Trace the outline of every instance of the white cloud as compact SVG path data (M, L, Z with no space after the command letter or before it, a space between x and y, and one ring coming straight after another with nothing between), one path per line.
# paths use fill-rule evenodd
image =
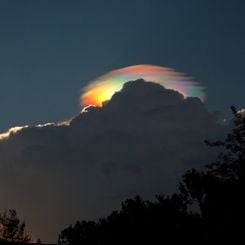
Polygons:
M242 117L245 117L245 109L240 109L242 110L238 110L238 113L241 114Z
M16 126L11 128L6 132L0 133L0 140L6 139L10 137L12 135L17 133L17 132L22 130L23 129L28 127L28 125L24 125L26 126Z

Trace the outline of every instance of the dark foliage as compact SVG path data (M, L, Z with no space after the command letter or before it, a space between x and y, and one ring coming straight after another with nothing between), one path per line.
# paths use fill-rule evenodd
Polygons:
M183 181L180 185L180 189L182 196L190 205L197 204L200 210L200 216L201 220L204 225L202 233L205 238L209 241L224 242L229 242L233 243L242 239L243 201L244 190L243 186L244 178L245 150L245 119L243 115L232 106L232 110L234 117L234 127L231 133L229 133L224 141L211 142L205 141L208 145L222 148L222 152L218 155L218 161L207 165L205 171L197 171L194 169L187 171L183 177Z
M243 191L245 148L245 121L241 113L232 107L234 118L234 128L230 134L228 134L224 142L205 142L210 145L223 148L222 152L219 156L217 162L207 165L203 171L198 171L194 169L188 171L184 174L182 182L179 185L179 193L171 196L160 195L155 202L145 201L138 196L133 199L129 199L122 203L122 207L120 211L114 211L106 218L102 218L96 222L90 221L86 221L78 222L62 231L59 237L59 245L71 245L82 244L86 245L135 244L164 244L173 243L206 244L216 242L217 244L226 243L238 244L242 238L241 229L243 209Z
M12 242L26 243L31 242L32 238L29 234L26 233L25 228L25 222L20 222L19 218L18 218L16 210L11 209L7 211L6 211L2 214L0 214L0 242L9 242L14 243Z
M185 239L192 232L190 228L195 222L199 218L195 215L189 215L181 197L176 194L170 197L162 196L158 196L156 202L143 201L138 195L133 199L128 199L122 203L122 207L119 212L115 211L110 214L107 218L103 218L96 222L87 221L78 222L73 226L68 227L67 229L63 230L59 238L59 244L119 244L153 244L164 239L165 240L179 241L180 239Z

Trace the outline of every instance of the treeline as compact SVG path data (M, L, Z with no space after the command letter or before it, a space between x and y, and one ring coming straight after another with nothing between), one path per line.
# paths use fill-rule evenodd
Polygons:
M0 244L15 243L29 243L33 241L32 237L30 233L26 232L26 228L25 221L21 222L19 218L18 217L16 210L12 209L8 209L10 210L0 213Z
M225 243L238 244L243 240L242 225L244 209L243 204L244 188L243 190L245 153L245 120L241 113L232 106L232 110L234 117L234 128L227 136L224 141L214 142L205 142L212 147L221 147L222 150L217 161L206 166L204 170L200 171L192 169L185 173L179 185L179 191L171 196L159 195L154 202L144 200L138 196L132 199L128 199L122 203L121 210L112 212L108 217L99 219L98 221L79 221L62 231L58 241L59 245L74 245L78 244L91 245L112 245L145 244L160 244L180 242L180 243L199 244L215 243L220 244Z

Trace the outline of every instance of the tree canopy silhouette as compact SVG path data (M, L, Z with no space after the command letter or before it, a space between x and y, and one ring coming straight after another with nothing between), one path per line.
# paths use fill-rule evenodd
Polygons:
M13 242L28 243L32 241L32 239L31 235L27 233L25 227L26 229L25 221L21 222L17 215L17 214L16 210L12 209L8 209L10 210L3 212L0 216L0 242Z
M180 189L182 196L188 203L190 205L197 203L200 209L200 217L204 225L203 235L205 239L228 242L229 241L234 243L235 240L239 241L241 237L241 231L242 213L244 212L243 203L243 192L245 153L245 119L241 112L234 107L232 107L234 127L230 133L229 132L224 141L218 141L214 142L206 141L207 144L213 147L221 147L222 150L218 157L218 160L206 166L206 169L202 171L198 171L194 169L187 171L183 177L183 181L180 185Z
M170 240L176 242L182 240L191 233L190 224L192 224L196 217L188 215L186 207L183 202L182 198L179 195L175 194L171 197L165 196L157 196L157 200L155 202L145 201L138 196L132 199L128 199L122 203L122 207L120 211L114 211L106 218L100 218L97 222L91 221L77 221L75 225L69 227L62 231L59 237L59 244L87 244L120 244L153 244L163 240Z
M179 192L171 196L159 195L155 202L145 201L138 196L132 199L128 199L122 203L121 211L114 211L106 218L102 218L97 221L79 221L74 225L63 230L60 235L58 241L59 245L69 245L84 244L89 245L102 244L151 244L169 242L176 242L196 244L206 244L209 242L215 242L219 243L226 242L236 243L242 236L241 228L242 214L244 210L243 205L243 189L245 149L245 120L243 116L239 111L232 107L232 111L234 116L234 127L223 141L212 142L206 141L207 144L213 147L221 147L222 149L217 161L208 165L201 171L191 169L184 174L182 181L179 185Z

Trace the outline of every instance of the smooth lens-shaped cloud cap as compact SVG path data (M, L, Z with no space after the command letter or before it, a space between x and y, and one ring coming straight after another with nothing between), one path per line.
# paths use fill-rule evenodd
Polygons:
M146 81L158 83L165 87L166 89L170 89L178 91L186 97L197 97L204 101L205 97L205 88L198 83L192 80L191 78L184 74L176 71L173 69L159 66L149 65L136 65L114 70L103 75L92 81L82 90L81 101L81 106L87 106L91 105L98 106L102 106L103 102L111 99L112 95L123 87L123 84L129 81L133 81L141 78Z

